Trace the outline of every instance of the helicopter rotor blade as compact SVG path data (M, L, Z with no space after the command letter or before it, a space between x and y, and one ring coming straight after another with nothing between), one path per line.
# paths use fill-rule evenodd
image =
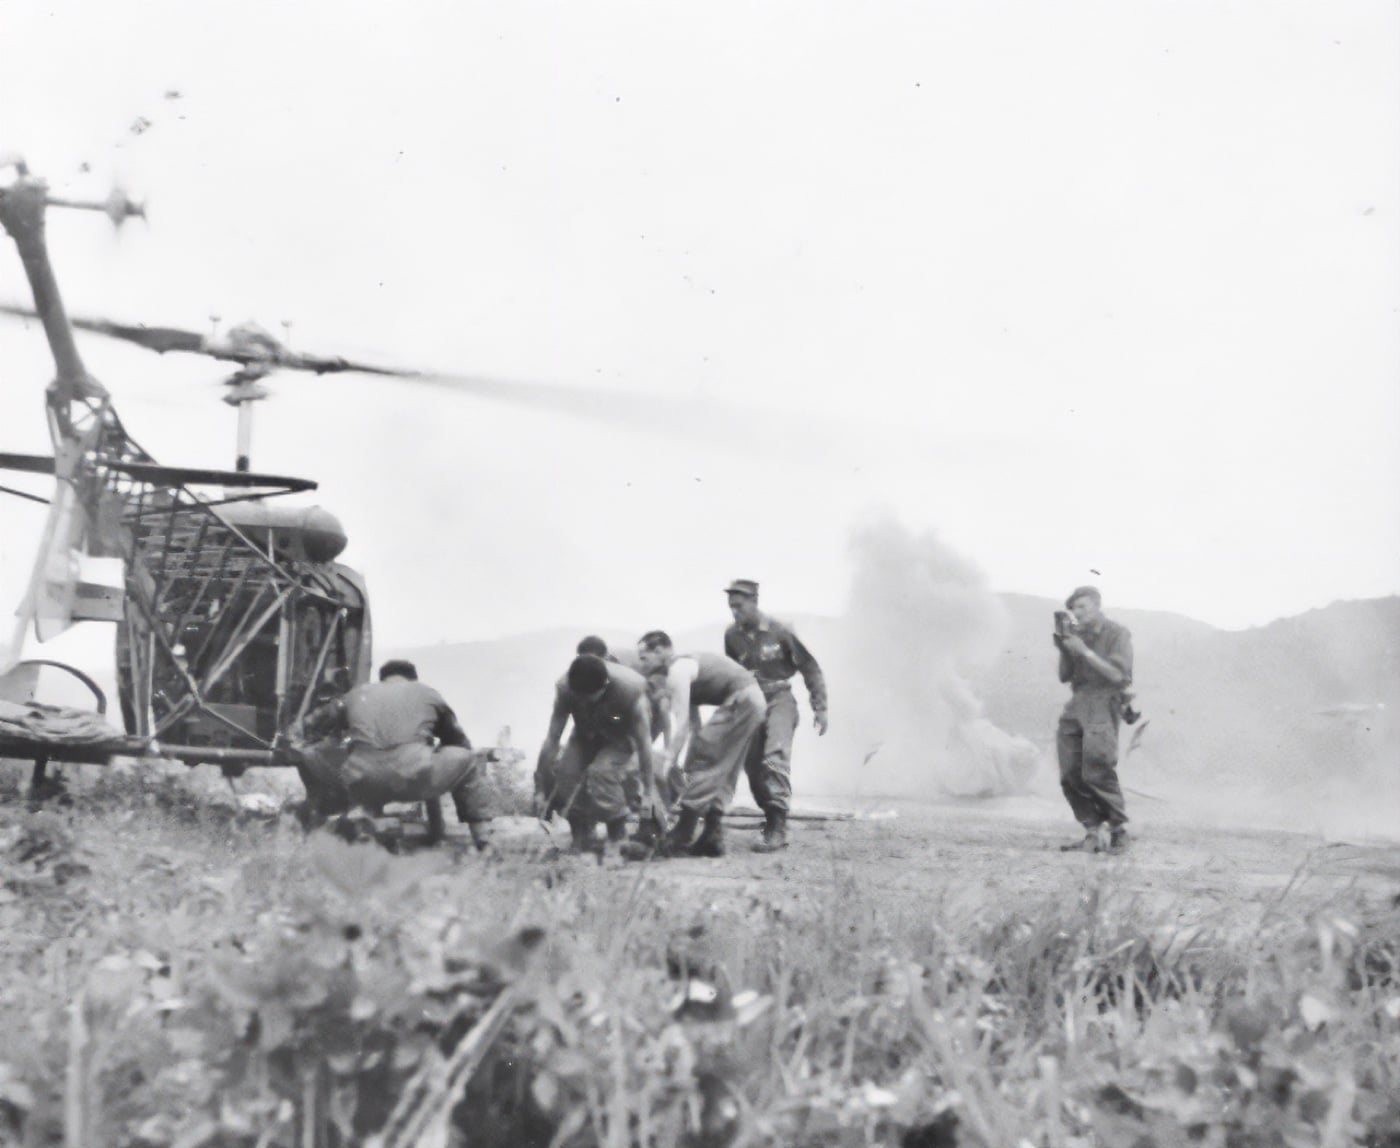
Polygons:
M750 454L756 451L788 453L780 444L790 436L818 453L840 450L845 433L820 419L793 412L782 412L747 406L712 396L660 394L594 386L472 375L420 372L407 376L414 383L448 390L470 397L562 415L648 435L659 435L733 453Z
M161 353L172 351L201 352L204 348L205 338L197 333L177 328L122 324L103 319L70 318L69 322L76 329L88 331L127 341ZM0 313L31 319L39 318L35 309L0 303Z
M378 366L338 357L315 356L297 352L285 351L270 361L274 367L309 371L317 374L340 373L349 372L379 376L413 378L421 377L421 372L410 370Z
M239 329L230 332L228 338L214 339L196 332L180 328L119 323L112 320L76 317L69 320L74 328L129 342L162 354L173 351L200 354L220 360L273 369L301 370L319 374L350 372L391 377L414 377L418 372L364 363L338 356L321 356L290 350L261 332L239 339ZM0 304L0 313L31 319L39 318L34 309L10 304Z

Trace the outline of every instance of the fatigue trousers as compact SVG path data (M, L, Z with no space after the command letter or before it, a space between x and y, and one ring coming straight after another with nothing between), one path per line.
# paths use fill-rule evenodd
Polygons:
M680 802L681 809L703 814L712 810L725 811L731 802L752 741L764 720L766 706L762 690L755 684L737 692L715 709L707 721L693 734L686 764L686 784Z
M766 694L766 715L763 723L752 739L745 759L745 772L756 803L763 812L776 811L788 813L791 799L791 750L799 715L797 702L789 686L784 683Z
M491 819L484 775L473 751L457 746L433 746L423 743L410 743L385 750L336 742L322 743L307 748L298 767L312 807L326 816L358 805L377 812L389 803L412 803L434 801L450 792L461 822L483 822Z
M560 811L572 821L577 817L581 819L611 821L626 816L634 800L640 804L640 784L634 748L630 742L613 742L570 736L554 765L551 774L542 779L546 794L552 794L548 812Z
M1057 749L1062 789L1077 820L1087 829L1092 830L1106 822L1112 830L1128 822L1124 798L1117 775L1120 716L1120 696L1118 692L1083 690L1074 694L1062 714L1057 731Z

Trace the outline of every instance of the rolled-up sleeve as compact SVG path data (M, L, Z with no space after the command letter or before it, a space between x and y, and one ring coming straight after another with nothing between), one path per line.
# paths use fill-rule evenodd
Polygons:
M1113 632L1102 656L1125 676L1121 686L1129 686L1133 677L1133 651L1131 635L1127 628L1117 627Z

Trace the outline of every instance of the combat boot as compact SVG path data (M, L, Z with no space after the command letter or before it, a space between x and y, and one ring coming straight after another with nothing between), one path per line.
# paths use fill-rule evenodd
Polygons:
M485 852L491 847L492 839L492 829L490 821L484 820L480 821L468 821L468 827L473 844L479 852Z
M571 831L573 851L580 853L592 852L596 851L595 839L596 819L573 812L568 819Z
M665 837L664 842L667 852L672 855L689 853L691 840L697 827L699 818L696 810L682 808L677 816L677 820Z
M1059 847L1062 852L1082 852L1093 853L1106 852L1108 848L1109 838L1106 826L1101 825L1087 830L1086 835L1080 840L1064 844Z
M607 835L610 843L621 843L627 839L627 817L623 815L606 821Z
M760 853L778 852L788 846L787 825L787 815L785 811L777 809L770 809L765 813L766 823L760 840L753 845L753 851Z
M725 855L722 821L723 811L719 809L712 809L706 812L702 832L689 851L694 857L721 857Z
M638 824L637 830L631 839L622 842L619 851L624 860L639 861L655 858L660 859L669 855L668 837L660 823L653 818L643 817Z

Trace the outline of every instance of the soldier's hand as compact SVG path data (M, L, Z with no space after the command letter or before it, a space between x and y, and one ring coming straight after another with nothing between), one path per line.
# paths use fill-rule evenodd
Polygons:
M673 794L679 794L683 792L686 784L686 773L679 765L672 764L665 774L668 786Z
M664 832L667 827L667 810L654 785L643 797L639 815L641 820L654 822L659 832Z
M1061 644L1061 648L1072 655L1081 656L1087 652L1087 647L1082 638L1074 635L1070 635L1063 638Z
M819 736L824 736L828 730L828 717L825 711L814 713L814 725Z
M549 805L548 797L542 790L536 789L533 795L532 802L532 813L538 819L543 821L547 819L549 812L548 804Z

